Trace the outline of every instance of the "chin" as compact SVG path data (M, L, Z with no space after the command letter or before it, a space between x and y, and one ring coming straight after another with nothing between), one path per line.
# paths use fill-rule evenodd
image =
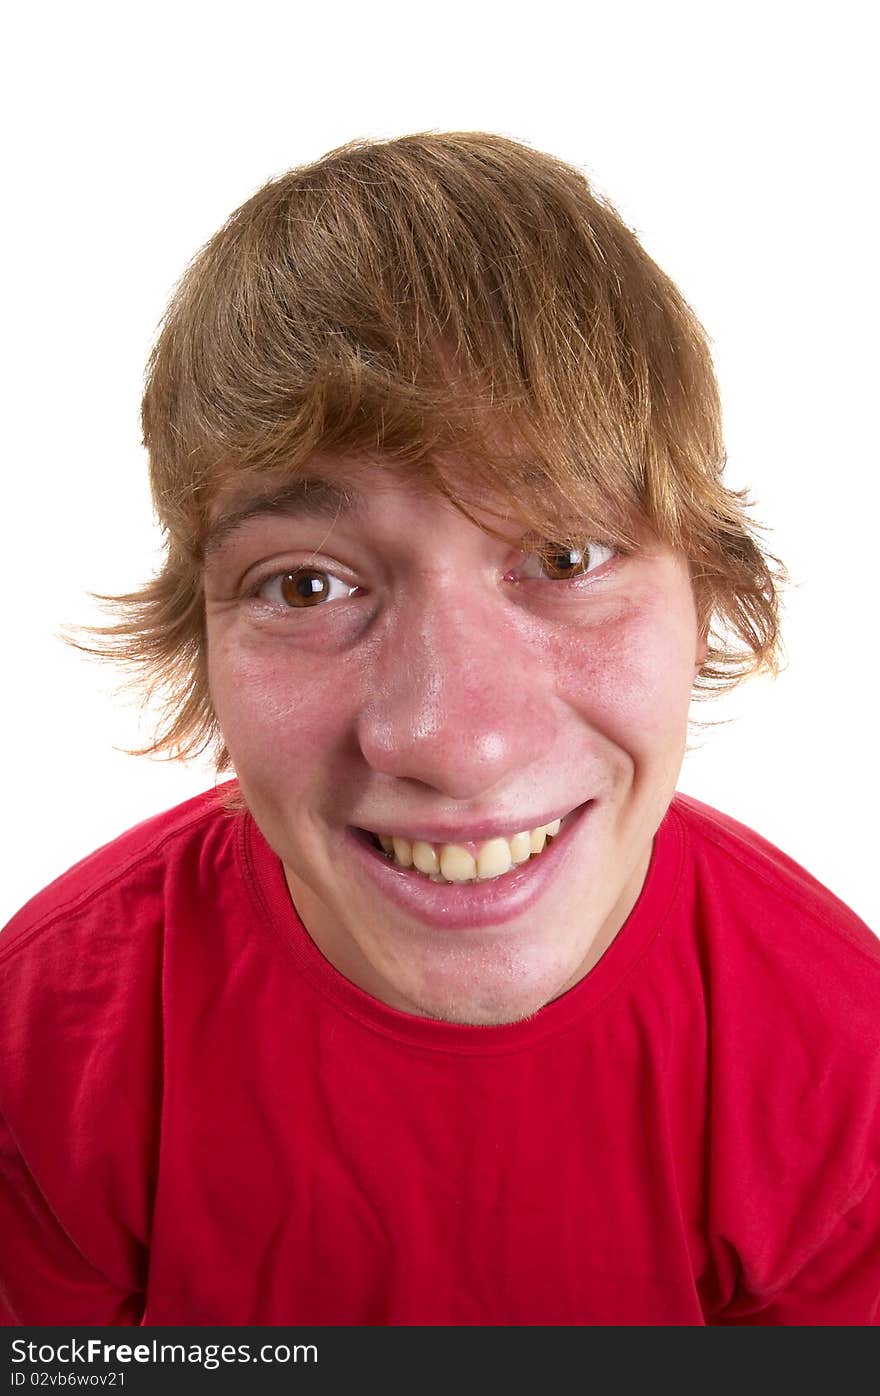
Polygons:
M527 967L519 957L508 956L499 965L497 948L491 966L483 966L484 973L471 961L468 974L461 976L461 983L451 982L456 978L447 971L439 983L440 975L426 976L420 984L402 993L397 1005L404 1011L441 1021L462 1025L481 1026L498 1026L516 1023L532 1018L549 1002L558 997L576 982L577 972L564 971L557 965L536 976L534 964Z
M424 1014L436 1020L462 1026L476 1026L480 1027L503 1026L526 1021L533 1017L543 1005L527 1010L519 1007L496 1005L483 1005L477 1006L461 1004L447 1005L435 1012Z

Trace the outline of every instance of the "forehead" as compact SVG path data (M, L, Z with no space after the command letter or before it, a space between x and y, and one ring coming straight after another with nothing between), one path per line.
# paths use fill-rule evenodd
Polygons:
M222 493L212 508L203 541L203 554L208 560L230 542L260 522L275 518L313 520L332 526L337 521L392 523L395 515L406 509L410 524L418 528L420 517L429 529L440 510L460 519L465 518L488 533L498 532L505 536L521 536L527 526L517 518L511 504L484 493L479 500L468 499L465 487L451 499L432 481L404 476L397 470L373 461L322 460L311 463L307 473L289 480L275 477L254 477Z
M203 540L203 552L207 558L218 552L227 541L250 523L261 518L276 516L325 518L331 519L343 512L350 512L363 508L363 494L339 478L321 474L316 474L285 482L274 480L252 480L222 494L212 509Z

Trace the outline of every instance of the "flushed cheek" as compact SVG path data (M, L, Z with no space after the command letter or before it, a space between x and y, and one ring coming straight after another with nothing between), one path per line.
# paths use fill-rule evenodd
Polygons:
M328 756L336 749L352 719L345 702L352 686L338 665L322 663L297 655L295 664L288 649L263 647L256 650L239 650L219 644L209 656L209 683L213 704L233 762L240 773L268 779L295 770L300 784L307 773L309 753L317 764L326 767Z
M579 636L553 636L546 641L546 662L553 666L557 694L599 733L629 753L657 753L685 730L694 673L695 628L689 627L687 610L682 618L659 595L644 597L608 624Z

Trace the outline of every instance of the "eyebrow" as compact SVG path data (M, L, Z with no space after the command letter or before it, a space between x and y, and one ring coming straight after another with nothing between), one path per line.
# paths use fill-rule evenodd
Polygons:
M301 479L257 493L223 511L208 527L203 542L203 556L216 553L232 534L254 519L265 517L282 516L292 518L337 519L341 513L356 513L364 504L364 497L352 489L333 481L318 477Z

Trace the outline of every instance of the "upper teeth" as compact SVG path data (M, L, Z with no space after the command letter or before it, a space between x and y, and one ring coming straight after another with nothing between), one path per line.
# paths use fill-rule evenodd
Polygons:
M436 844L422 840L411 841L401 836L378 835L383 848L401 867L412 867L436 880L462 882L498 877L542 851L548 838L554 838L559 832L562 821L558 818L548 824L507 837L494 837L479 844Z

